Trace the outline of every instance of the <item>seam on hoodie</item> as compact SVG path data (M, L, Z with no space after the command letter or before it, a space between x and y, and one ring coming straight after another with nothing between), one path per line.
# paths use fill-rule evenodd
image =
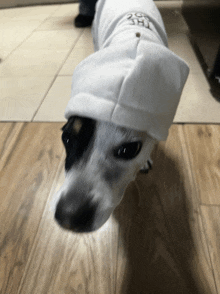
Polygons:
M129 73L129 72L133 71L134 64L128 71L123 80L121 84L120 91L118 95L118 97L120 97L123 86L124 83L126 78ZM138 36L135 37L139 39L138 40L136 46L136 54L134 58L132 59L135 61L137 56L138 46L140 42L141 36L140 34L140 37L136 37ZM117 98L117 103L115 105L113 110L112 111L111 116L111 120L112 122L112 117L114 113L116 108L120 103L119 104L120 100L118 99ZM135 62L134 63L135 65Z

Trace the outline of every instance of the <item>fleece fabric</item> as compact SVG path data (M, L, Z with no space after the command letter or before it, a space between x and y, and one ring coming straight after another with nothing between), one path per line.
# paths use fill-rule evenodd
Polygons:
M71 98L66 108L65 115L67 119L73 115L79 115L115 123L115 124L133 129L147 132L152 137L158 140L166 140L169 128L172 123L189 70L187 64L179 57L168 49L167 38L162 18L153 0L99 0L96 5L96 12L92 29L95 52L80 63L74 70L72 82Z

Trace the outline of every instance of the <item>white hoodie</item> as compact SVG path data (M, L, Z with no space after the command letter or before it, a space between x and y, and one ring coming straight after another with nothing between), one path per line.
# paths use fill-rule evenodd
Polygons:
M121 126L146 132L156 140L166 140L169 128L172 123L179 102L180 96L188 75L189 69L185 62L167 48L167 38L163 22L156 6L152 0L99 0L96 6L96 12L92 30L93 34L95 53L89 56L76 67L73 74L71 98L64 113L67 119L73 115L78 115L111 122Z

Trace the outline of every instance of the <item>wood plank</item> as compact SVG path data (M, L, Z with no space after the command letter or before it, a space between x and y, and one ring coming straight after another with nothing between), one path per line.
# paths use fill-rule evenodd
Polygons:
M136 180L142 198L140 208L137 204L137 192L134 186L133 191L126 201L125 208L119 207L118 217L120 218L120 238L117 293L168 293L206 293L208 294L216 292L211 263L201 222L201 216L197 202L193 201L194 194L196 193L194 184L191 180L191 175L183 143L184 138L182 131L182 126L174 125L170 131L170 135L166 143L161 142L155 150L153 154L154 165L152 171L147 175L143 175L139 174ZM125 262L127 274L125 274ZM136 200L133 198L136 194Z
M214 271L215 280L217 285L218 293L220 293L220 207L218 206L206 206L202 205L201 208L203 219L203 224L205 228L205 231L209 246L209 250L213 267Z
M187 142L184 130L185 125L173 125L170 131L170 135L166 143L161 143L160 147L163 151L163 156L160 156L158 161L165 159L163 167L160 167L159 184L161 192L160 197L169 227L169 231L171 235L179 262L184 271L185 278L201 293L216 293L216 288L213 276L213 271L203 227L197 187L193 173L194 170L190 164L187 146ZM196 131L197 125L188 125Z
M130 184L121 203L110 220L97 232L90 234L74 234L64 231L55 223L51 209L55 193L64 180L63 164L64 160L64 151L60 138L59 130L62 124L52 123L31 123L15 124L0 124L0 132L4 142L0 144L2 171L1 169L0 188L0 292L4 294L8 293L31 294L73 293L82 294L137 294L172 294L184 293L217 294L214 276L219 287L218 261L219 256L217 232L219 231L217 209L213 220L211 212L201 212L198 199L200 191L194 173L195 168L191 159L191 147L188 143L185 126L175 125L171 128L169 137L166 143L162 142L156 147L153 154L154 164L153 170L147 175L139 174L135 182ZM196 127L192 126L191 133L198 131ZM208 218L207 225L204 232L204 224ZM210 234L215 236L210 243ZM213 143L212 150L216 149L215 143ZM209 178L204 179L209 183Z
M164 293L191 293L182 277L182 274L178 265L172 252L172 246L163 211L159 198L157 187L153 184L149 186L144 184L148 179L144 176L139 176L138 183L141 195L146 197L146 201L139 206L137 200L137 191L134 186L132 191L128 192L124 201L124 210L121 205L117 210L120 228L120 241L118 267L117 294L120 293L132 294L137 293ZM136 201L133 199L136 194ZM130 204L136 204L131 206Z
M34 240L40 221L54 178L61 156L64 150L60 139L60 130L61 124L36 123L8 124L0 123L1 132L5 134L3 140L5 142L1 147L3 154L1 162L4 166L0 173L0 193L1 197L0 214L1 233L0 238L0 293L16 293L24 271ZM10 136L7 140L7 132Z
M63 162L62 161L55 179L48 202L45 208L35 241L18 294L39 294L37 293L46 294L53 293L66 294L70 293L109 294L115 293L116 275L117 270L116 268L118 240L118 226L112 217L99 231L88 234L76 234L67 232L59 227L54 220L53 212L51 210L51 202L54 206L54 194L60 187L64 180Z
M201 204L214 205L220 205L220 199L219 195L220 187L220 135L219 137L220 129L220 125L184 125L184 132L187 142L186 147L189 155L191 168L193 173L194 179L195 184L198 191L197 195Z
M21 132L24 126L24 123L13 123L7 122L9 123L0 123L0 139L1 137L0 146L0 172L6 164L9 157L12 152Z

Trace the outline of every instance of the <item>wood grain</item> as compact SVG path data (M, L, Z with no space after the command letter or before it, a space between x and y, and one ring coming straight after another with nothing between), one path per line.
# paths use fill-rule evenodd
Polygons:
M6 123L4 124L0 124L0 139L1 137L0 144L0 171L2 171L2 170L7 163L7 161L12 153L13 148L14 150L14 145L16 144L19 139L19 135L20 135L22 130L24 126L24 123Z
M212 273L212 267L201 221L201 215L197 203L194 199L194 194L196 193L194 184L191 180L191 174L188 168L186 159L187 155L184 149L182 126L173 126L170 131L170 135L166 143L160 143L154 151L153 156L154 165L153 170L147 175L143 175L139 174L136 180L142 199L140 208L138 208L131 196L126 204L126 208L123 213L119 214L121 219L120 228L122 231L121 238L125 240L120 242L127 248L127 256L119 261L119 268L122 268L120 275L123 275L123 265L126 259L127 269L130 267L130 273L127 274L127 279L122 278L118 285L119 289L118 293L217 293ZM131 195L138 194L134 190Z
M220 135L219 137L220 129L220 125L198 125L194 126L188 125L184 125L184 134L187 142L186 147L189 155L190 163L190 167L192 171L195 178L194 179L195 184L198 191L199 201L201 204L205 204L220 205L220 199L219 195L220 187L220 147Z
M209 250L213 267L213 269L215 280L217 285L218 293L220 292L220 239L220 220L219 222L220 214L220 207L218 206L205 206L201 205L201 211L202 213L206 236L208 245L209 245Z
M72 293L83 294L169 294L173 293L212 294L220 293L219 263L220 259L219 244L219 207L210 204L215 203L218 184L213 185L213 172L215 172L216 184L220 176L214 163L218 155L219 126L179 125L172 126L168 140L157 145L153 153L154 167L148 175L138 174L135 182L129 185L122 202L108 222L98 231L91 234L73 234L63 230L54 221L52 207L56 199L55 194L64 181L63 167L65 155L60 138L61 123L0 123L0 148L0 294L68 294ZM201 205L201 190L207 185L210 189L202 192L203 197L209 199L208 206ZM202 171L196 169L201 166L211 175L204 177ZM212 136L206 135L208 129ZM206 167L211 161L211 168ZM198 136L202 129L202 136Z
M0 238L0 264L1 268L0 275L0 293L16 293L26 265L46 202L63 149L58 135L61 124L20 124L0 124L2 138L5 143L0 147L3 154L1 158L1 165L5 167L1 170L0 179L0 193L1 197L0 216L1 231ZM17 138L14 140L13 134ZM7 145L8 150L5 149Z
M69 233L61 229L55 222L53 218L53 213L50 208L50 204L54 196L54 192L60 187L64 180L63 161L58 170L57 177L51 190L51 193L42 218L28 265L20 288L18 293L46 293L61 293L65 294L74 293L114 293L116 274L117 248L118 227L112 218L97 232L82 235Z

